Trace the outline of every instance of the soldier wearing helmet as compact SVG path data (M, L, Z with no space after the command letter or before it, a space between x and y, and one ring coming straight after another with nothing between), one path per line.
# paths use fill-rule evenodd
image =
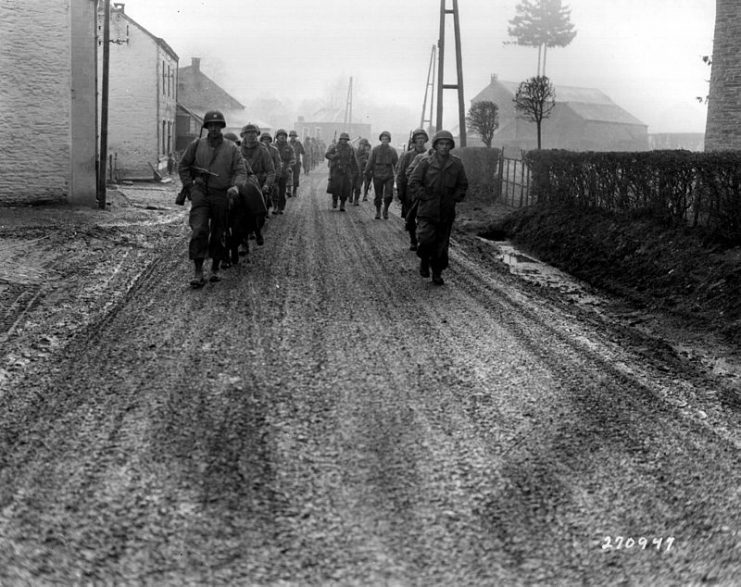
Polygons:
M260 206L258 202L254 202L247 208L249 209L247 233L254 233L256 242L260 247L264 242L262 232L267 212L270 195L275 179L275 170L274 161L267 147L258 141L259 127L251 122L243 127L241 132L243 139L241 147L241 154L252 169L256 185L259 190L264 205ZM246 240L242 245L246 251L250 250ZM253 201L248 198L247 203Z
M417 201L417 227L416 234L418 243L417 254L420 259L420 276L429 277L432 270L432 282L436 285L443 285L442 271L448 267L449 258L448 254L451 230L455 217L455 205L464 199L468 185L464 168L460 159L449 152L456 145L450 131L441 130L434 135L432 143L433 149L431 154L422 157L409 177L408 189Z
M358 165L358 167L361 172L356 179L354 187L354 205L358 206L361 192L363 192L363 201L367 201L370 184L370 180L362 172L365 170L370 153L371 148L370 144L366 138L360 138L356 150L356 158Z
M275 134L276 142L275 147L277 148L281 161L280 169L276 169L276 174L277 192L274 198L275 209L273 210L273 214L283 214L286 206L286 198L287 190L290 194L293 178L293 170L295 163L295 152L292 146L288 143L287 138L288 134L286 130L282 129L278 129Z
M207 135L192 142L186 149L179 163L178 170L184 191L190 195L191 205L189 221L192 232L189 247L189 257L194 262L195 272L190 286L200 289L205 283L203 266L206 256L212 258L211 282L219 281L220 262L227 258L226 243L228 227L228 200L238 196L238 187L245 183L247 176L247 168L236 144L223 138L222 130L227 125L223 114L218 111L209 111L204 115L203 126L207 131Z
M276 179L274 182L267 200L267 205L268 209L274 206L273 200L277 198L275 194L277 193L277 173L281 166L282 162L280 155L276 147L272 144L273 140L269 132L263 132L260 136L260 143L264 145L268 151L274 164L274 168L276 171Z
M332 207L336 209L339 199L341 212L346 211L346 201L350 197L359 172L354 149L349 143L350 138L348 133L342 132L339 136L338 141L330 146L325 155L329 162L329 178L327 191L332 195Z
M305 149L298 137L296 130L291 130L289 134L289 143L294 149L296 161L292 169L293 173L292 178L292 196L296 198L299 185L300 172L302 164L306 165L305 158Z
M408 173L413 160L419 155L426 152L426 144L429 139L426 130L419 128L411 132L411 148L401 156L397 168L396 180L397 192L398 197L401 204L401 213L402 217L405 221L405 229L409 232L410 244L409 250L417 251L416 228L415 214L416 209L413 205L408 190Z
M388 210L393 198L394 171L398 161L398 155L396 151L390 144L391 136L388 131L382 131L379 136L381 143L372 149L365 168L365 174L368 179L372 179L375 196L374 202L376 209L376 219L381 219L381 206L383 203L383 218L388 219Z

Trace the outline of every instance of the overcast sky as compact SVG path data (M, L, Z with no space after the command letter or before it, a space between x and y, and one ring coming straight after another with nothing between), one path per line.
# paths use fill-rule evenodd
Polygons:
M201 69L245 105L257 97L273 97L297 107L306 99L326 99L333 91L344 105L349 77L353 77L354 113L370 102L394 112L407 112L409 128L419 125L432 46L438 42L441 3L437 0L161 0L126 0L125 12L154 35L161 37L178 53L181 67L189 65L192 57L201 57ZM565 0L578 35L568 47L548 50L547 73L558 90L558 85L597 88L650 127L649 132L705 132L706 107L695 99L706 94L710 70L700 58L711 53L716 0ZM518 82L537 74L537 49L508 45L507 22L513 18L518 0L458 0L462 35L462 62L466 111L472 97L487 85L493 72L502 80ZM446 90L444 127L458 123L454 90ZM455 63L452 51L445 62L445 83L455 83ZM453 49L452 17L448 17L447 47ZM375 131L386 125L384 120L370 120Z

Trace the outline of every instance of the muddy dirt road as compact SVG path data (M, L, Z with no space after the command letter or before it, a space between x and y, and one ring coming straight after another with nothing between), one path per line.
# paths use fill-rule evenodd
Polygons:
M188 288L187 231L182 215L164 219L155 248L143 244L119 263L136 258L138 272L112 289L127 292L98 305L95 315L65 340L47 332L43 348L16 371L6 370L0 401L0 583L242 584L482 585L509 584L731 584L741 576L741 417L720 400L729 393L723 382L658 352L635 333L547 296L513 276L473 239L457 239L443 288L419 277L398 216L376 221L369 201L344 213L330 208L325 173L304 178L300 197L289 200L286 214L269 219L264 247L253 247L250 263L225 271L223 281L195 291ZM16 325L4 344L35 329L31 310L28 325Z

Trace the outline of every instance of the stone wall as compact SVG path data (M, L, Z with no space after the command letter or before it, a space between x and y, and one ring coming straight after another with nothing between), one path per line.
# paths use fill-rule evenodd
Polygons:
M716 21L714 38L707 122L705 138L705 150L710 151L731 149L741 151L741 3L737 0L716 0Z

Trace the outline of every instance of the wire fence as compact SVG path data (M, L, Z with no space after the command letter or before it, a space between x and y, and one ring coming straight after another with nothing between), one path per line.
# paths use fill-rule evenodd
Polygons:
M527 165L521 158L511 157L505 157L503 153L500 155L499 168L499 182L500 180L499 192L502 202L508 205L516 207L522 207L535 203L534 199L531 195L531 173Z

